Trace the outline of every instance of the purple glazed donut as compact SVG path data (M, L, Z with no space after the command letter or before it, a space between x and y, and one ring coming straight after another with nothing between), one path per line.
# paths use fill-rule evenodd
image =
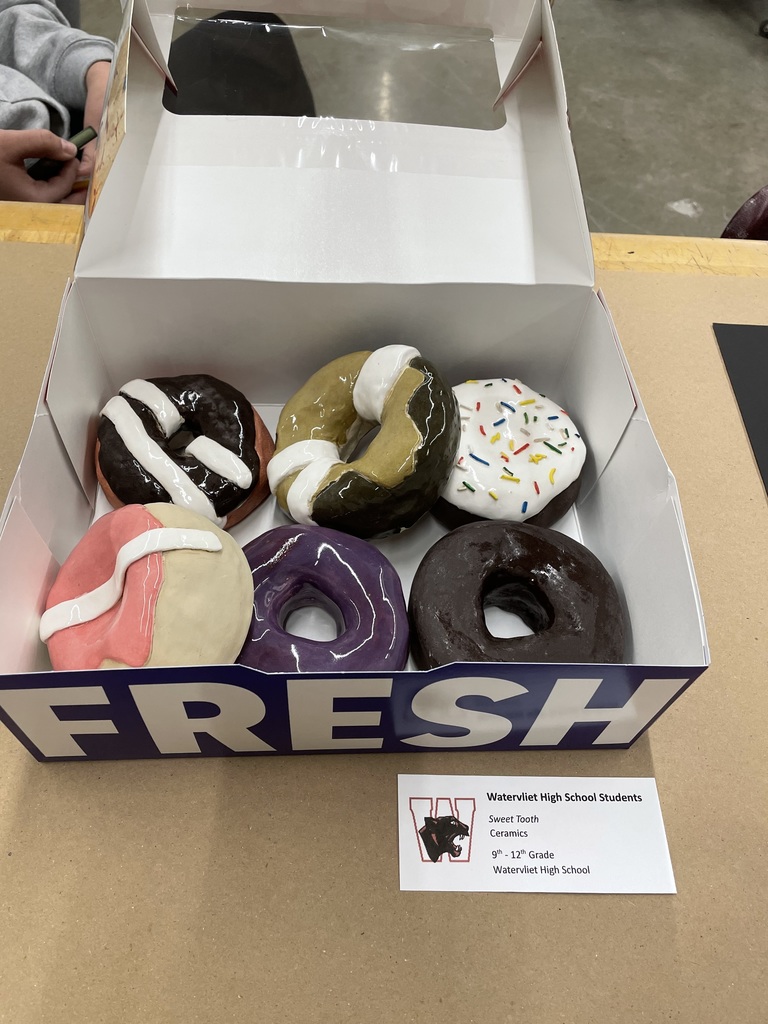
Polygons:
M409 628L407 611L399 577L385 556L366 541L318 526L282 526L267 532L244 547L254 582L254 614L246 641L237 662L263 672L398 671L406 667L409 645ZM317 641L290 634L283 628L290 614L301 607L320 606L333 615L340 633L334 641Z

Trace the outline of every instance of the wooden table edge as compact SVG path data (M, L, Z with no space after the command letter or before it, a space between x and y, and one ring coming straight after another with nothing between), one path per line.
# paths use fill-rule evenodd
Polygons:
M626 270L631 271L757 277L768 276L768 242L679 236L635 235L596 233L591 235L596 269L603 271ZM0 202L0 241L70 244L78 248L83 238L84 226L83 207L51 204Z
M84 229L84 212L83 207L57 204L9 202L0 202L0 241L71 245L78 248L82 240Z

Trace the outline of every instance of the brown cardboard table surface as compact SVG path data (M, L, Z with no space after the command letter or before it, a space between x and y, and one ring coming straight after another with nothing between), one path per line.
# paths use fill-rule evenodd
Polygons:
M40 765L4 730L0 729L0 1022L11 1024L191 1024L323 1022L602 1024L667 1021L765 1023L768 1012L768 804L766 730L768 719L768 506L745 436L721 437L718 420L732 415L734 401L711 330L712 321L768 321L768 247L699 240L597 236L598 274L661 445L678 479L712 645L713 665L631 751L351 755ZM396 773L656 776L679 892L676 896L599 896L399 893L397 864ZM0 244L0 370L4 384L0 487L5 491L23 446L74 244L13 241Z

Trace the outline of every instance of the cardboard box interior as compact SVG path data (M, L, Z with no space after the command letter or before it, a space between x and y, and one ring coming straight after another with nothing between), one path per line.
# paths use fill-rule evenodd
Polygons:
M453 384L469 377L518 376L547 394L563 398L591 447L581 500L558 526L593 549L616 579L632 624L627 662L646 665L701 665L706 657L706 643L675 485L635 395L605 310L592 290L565 289L558 319L549 289L358 286L340 290L339 286L285 286L212 282L207 285L143 283L130 286L92 281L83 291L104 291L103 301L84 305L80 282L71 289L39 416L16 483L17 504L11 512L0 548L0 568L8 580L31 572L20 564L30 546L37 552L38 579L28 585L27 609L3 628L4 671L46 669L46 651L29 629L17 629L20 615L35 623L52 573L94 517L109 509L94 480L93 449L98 411L126 380L199 368L240 384L272 428L282 403L311 371L350 349L349 336L364 348L372 339L416 342ZM406 593L420 558L444 531L430 516L408 533L376 542L399 570ZM285 519L271 499L232 532L241 544ZM169 328L159 344L149 325L164 314ZM324 331L314 330L302 313L314 308ZM414 336L413 324L430 323L431 334ZM226 307L229 323L223 327L218 314ZM531 344L544 335L547 344ZM667 628L674 612L675 630Z

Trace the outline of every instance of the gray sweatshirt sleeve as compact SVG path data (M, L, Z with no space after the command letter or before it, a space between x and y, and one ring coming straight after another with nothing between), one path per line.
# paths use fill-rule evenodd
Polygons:
M97 61L112 59L113 46L108 40L71 28L52 0L0 0L0 64L19 72L38 86L40 90L68 108L82 109L86 100L85 77L88 68Z

